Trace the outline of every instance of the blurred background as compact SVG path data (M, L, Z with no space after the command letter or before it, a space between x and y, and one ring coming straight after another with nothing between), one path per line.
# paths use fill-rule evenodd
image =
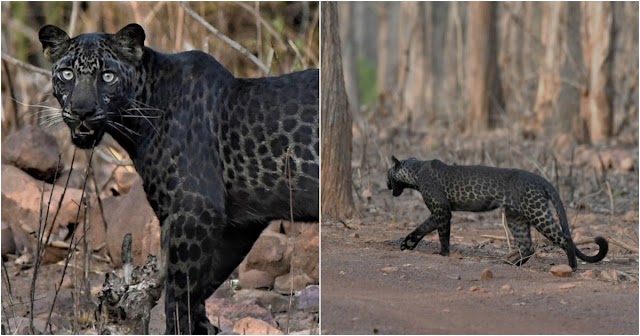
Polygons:
M569 131L579 142L602 141L619 134L637 134L638 104L638 2L587 3L573 2L487 2L483 4L462 2L351 2L339 4L340 31L345 82L350 103L356 116L374 113L371 109L360 110L361 106L370 107L379 104L381 114L393 114L397 125L409 120L435 123L456 131L490 129L503 126L518 129L530 136ZM582 124L580 115L585 115L588 102L595 99L601 108L598 112L604 129Z

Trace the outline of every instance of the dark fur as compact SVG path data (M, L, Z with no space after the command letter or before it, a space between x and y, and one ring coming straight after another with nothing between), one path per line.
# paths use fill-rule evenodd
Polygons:
M600 247L596 256L586 256L574 245L562 201L554 187L542 177L523 170L498 168L482 166L449 166L438 160L420 161L413 159L401 161L392 156L393 165L388 172L388 188L393 191L393 196L399 196L405 188L418 190L422 195L425 203L433 214L413 232L407 236L401 245L401 249L413 249L424 236L437 229L441 246L440 255L449 255L451 211L485 212L502 207L506 214L508 226L517 244L520 254L515 257L512 262L519 266L525 263L534 252L530 234L531 225L552 242L565 250L569 264L575 270L577 266L576 255L581 259L588 262L596 262L601 260L607 255L608 243L603 237L596 237L594 241ZM551 211L550 204L556 209L560 224L555 221Z
M168 333L205 333L212 330L205 315L203 303L240 263L262 231L272 219L290 219L290 190L285 163L290 164L294 220L318 221L319 142L318 135L319 73L315 69L277 77L250 79L237 79L211 56L198 50L173 54L162 54L144 46L145 33L138 24L130 24L115 34L98 33L86 34L70 39L65 32L54 26L44 26L39 33L45 56L52 62L54 94L62 107L63 118L69 127L74 144L83 149L98 145L104 133L109 133L127 150L143 180L148 200L161 222L167 270L165 307ZM69 70L75 74L72 80L65 80ZM107 83L112 74L116 82Z

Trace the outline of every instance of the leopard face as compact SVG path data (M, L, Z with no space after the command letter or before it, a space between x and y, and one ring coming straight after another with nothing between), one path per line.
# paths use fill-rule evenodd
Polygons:
M387 186L389 190L392 190L392 194L396 197L401 195L405 188L411 188L415 189L417 181L416 174L410 167L411 166L404 163L418 162L415 158L411 158L407 160L401 161L396 158L392 156L393 165L388 171L387 178Z
M84 149L91 148L99 144L105 132L113 131L127 134L130 130L125 124L126 115L136 91L135 86L138 75L136 69L143 54L144 32L140 26L131 24L115 34L94 33L81 35L71 39L66 32L57 27L50 25L44 26L39 33L39 38L43 46L45 57L52 62L52 73L53 93L61 107L62 119L70 129L72 142L78 147Z

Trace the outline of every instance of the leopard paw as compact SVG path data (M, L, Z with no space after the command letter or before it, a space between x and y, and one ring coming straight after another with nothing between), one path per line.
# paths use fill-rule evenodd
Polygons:
M419 241L414 240L412 236L413 235L408 235L401 244L401 250L410 249L408 250L413 250L418 243Z

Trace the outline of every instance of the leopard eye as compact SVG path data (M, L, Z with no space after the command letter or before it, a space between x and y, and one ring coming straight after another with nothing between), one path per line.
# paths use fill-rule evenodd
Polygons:
M115 76L114 73L110 72L104 72L102 75L102 80L106 83L111 83L115 80Z
M64 69L66 70L62 70L61 73L62 78L67 81L71 81L74 77L74 75L73 71L69 69Z

